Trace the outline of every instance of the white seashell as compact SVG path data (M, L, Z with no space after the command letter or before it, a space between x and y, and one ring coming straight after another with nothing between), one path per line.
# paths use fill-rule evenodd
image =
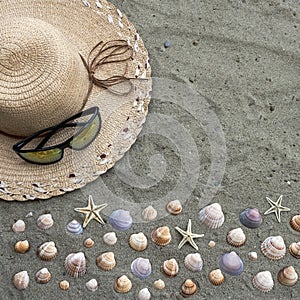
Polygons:
M142 213L142 218L146 221L151 221L155 219L156 219L157 215L157 211L151 206L149 206L145 208Z
M160 290L161 290L165 288L165 284L163 280L159 279L155 281L153 285L155 289Z
M237 228L230 230L227 235L226 239L229 244L235 247L239 247L245 244L246 240L246 237L242 229L240 228Z
M117 237L115 232L110 232L106 233L103 237L104 242L108 245L110 246L114 245L117 241Z
M15 274L13 280L14 286L19 290L23 290L27 288L29 284L29 277L27 271L22 271L20 272Z
M148 241L146 236L141 232L140 233L131 235L129 240L129 244L131 248L137 251L142 251L146 249L148 244Z
M259 290L263 292L268 292L273 288L274 284L271 273L268 271L264 271L256 274L253 279L253 285Z
M56 257L57 253L57 249L55 243L52 241L48 242L46 242L39 246L38 251L37 249L38 256L43 260L47 260L45 261L51 260Z
M19 220L15 222L12 226L12 230L16 233L21 233L25 231L25 222L23 220Z
M51 228L53 226L54 222L51 214L44 214L40 216L39 217L37 221L37 225L40 229L44 229L45 230Z
M264 255L268 258L274 260L278 260L284 257L284 256L286 252L286 247L283 238L280 236L271 236L267 238L266 238L261 245L261 250Z
M174 201L170 201L167 205L166 208L169 213L173 215L177 215L181 213L182 211L182 206L179 200L172 200Z
M199 218L201 222L205 224L208 228L213 229L219 228L224 222L224 215L221 208L220 204L216 203L214 203L212 204L207 206L200 210L199 214Z
M93 292L95 292L98 288L98 283L96 279L92 279L86 283L86 285L87 289Z
M257 260L258 257L257 252L251 251L253 252L249 252L248 255L249 259L253 261Z
M67 273L71 276L75 278L78 278L83 276L86 272L86 259L84 253L80 252L76 253L72 253L70 254L66 257L64 265Z
M41 269L35 274L35 278L37 282L38 283L45 284L49 282L51 278L51 274L48 270L47 268L43 268Z
M202 270L203 264L203 262L200 254L198 253L193 253L189 254L185 257L184 264L187 269L193 272L196 272Z
M211 240L208 244L208 245L210 248L214 248L216 245L216 243L215 242Z
M137 299L140 300L150 300L151 296L151 294L149 290L147 289L149 288L145 288L141 290L140 290L137 296Z

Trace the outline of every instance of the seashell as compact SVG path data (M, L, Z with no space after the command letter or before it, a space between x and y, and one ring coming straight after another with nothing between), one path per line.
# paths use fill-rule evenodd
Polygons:
M150 300L151 298L151 293L149 292L148 288L143 288L145 289L140 290L137 296L137 299L140 300Z
M224 215L221 208L220 204L216 203L214 203L212 204L207 206L200 210L199 214L199 218L202 224L203 222L208 228L213 229L219 228L224 222Z
M208 245L210 248L214 248L216 245L217 244L213 241L210 241L208 244Z
M233 229L228 232L226 239L228 243L229 244L235 247L239 247L245 244L246 240L246 237L242 229L240 228L235 228L237 229Z
M225 278L220 269L214 269L216 270L212 270L209 274L209 281L214 285L218 286L222 284L224 282Z
M163 280L159 279L155 281L153 285L154 288L158 290L161 290L165 288L165 284Z
M119 293L126 293L130 291L132 287L132 284L130 280L126 275L122 275L121 277L117 278L117 279L114 286L115 291Z
M98 283L96 279L92 279L90 280L86 283L86 285L87 289L93 292L95 292L98 288Z
M198 288L197 287L196 283L195 283L190 279L186 279L181 288L181 291L184 296L190 296L196 293Z
M131 248L137 251L142 251L146 249L148 244L148 241L146 236L141 232L140 233L131 235L129 240L129 244Z
M23 290L27 288L29 284L29 277L27 271L22 271L20 272L15 274L13 278L13 282L15 287L19 290Z
M66 280L64 280L60 282L59 285L60 289L63 290L68 290L69 288L69 282Z
M223 254L221 257L219 262L220 268L222 271L230 275L235 276L240 275L243 271L243 262L236 252L232 251L233 252Z
M141 279L145 279L150 276L152 270L150 261L147 259L139 257L140 258L135 259L131 264L131 270L134 275Z
M257 260L258 257L257 252L256 252L252 251L254 252L249 252L248 255L249 259L253 261L256 260Z
M94 245L94 241L90 238L88 238L84 240L83 245L87 248L92 248Z
M268 292L273 288L274 284L271 273L268 271L262 271L264 272L260 272L255 275L252 282L253 282L254 287L263 292Z
M73 220L67 224L67 231L73 234L78 235L82 233L83 232L83 228L81 224L77 221L75 220Z
M173 257L172 259L164 261L162 268L163 272L168 276L171 277L173 277L177 275L179 271L179 267L177 262Z
M262 221L262 217L258 209L256 208L248 208L246 209L240 213L240 222L245 226L248 228L254 229L259 227L261 225Z
M203 265L203 261L200 254L198 253L191 253L186 256L184 262L185 267L189 270L195 272L202 270Z
M111 213L109 220L109 221L113 228L120 231L124 231L130 228L132 224L132 218L129 211L121 209L119 209Z
M169 227L165 226L161 226L163 227L159 227L151 233L151 237L154 243L159 246L164 246L170 243L171 239L172 239L171 236Z
M288 286L293 286L297 283L298 279L298 275L293 266L288 266L290 267L286 267L280 270L278 274L278 281L282 284Z
M182 206L179 200L172 200L174 201L170 201L167 205L166 208L169 213L173 215L177 215L181 213L182 211Z
M45 230L51 228L53 226L54 222L51 214L44 214L40 216L39 217L37 220L37 225L40 229L44 229Z
M113 269L116 265L116 262L115 257L113 252L105 252L98 256L96 260L96 263L98 267L104 270L109 270Z
M45 284L49 282L51 278L51 274L48 270L47 268L43 268L41 269L35 274L35 278L37 283Z
M47 260L45 261L51 260L56 257L57 253L57 249L54 242L52 241L48 242L46 242L39 246L38 250L37 251L38 256L43 260Z
M151 206L149 206L145 208L142 212L142 218L146 221L151 221L155 219L156 219L157 215L157 211Z
M297 243L296 242L292 243L289 247L289 250L291 255L298 259L300 258L300 242Z
M28 240L23 240L25 241L19 241L15 244L14 248L16 252L24 254L25 253L29 250L30 246Z
M284 256L286 252L286 247L283 238L280 236L271 236L267 238L266 238L261 245L261 250L264 255L268 258L274 260L278 260L284 257Z
M299 232L300 232L300 215L297 215L293 216L290 220L290 226L295 230Z
M25 231L25 222L23 220L19 220L15 222L12 226L12 230L16 233L21 233Z
M117 237L115 232L110 232L106 233L103 237L104 242L108 245L110 246L114 245L117 241Z
M83 252L80 252L76 253L72 253L67 256L64 263L65 268L67 273L71 276L75 278L78 278L83 276L86 272L86 260L85 256Z

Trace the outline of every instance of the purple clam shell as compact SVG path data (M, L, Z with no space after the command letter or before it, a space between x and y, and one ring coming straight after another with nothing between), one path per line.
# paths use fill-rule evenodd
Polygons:
M131 266L131 270L134 275L141 279L145 279L150 276L152 270L150 261L147 259L139 257L132 262Z
M73 220L67 224L67 231L73 234L74 234L78 235L82 233L83 231L82 225L77 221L75 220Z
M109 218L109 221L113 228L117 230L122 231L126 230L130 228L132 224L132 218L129 211L121 209L119 209L117 210L112 212L112 213Z
M240 275L243 271L244 267L243 266L243 262L240 257L235 253L237 252L231 251L233 252L223 254L221 257L219 262L220 268L223 272L228 274L234 276Z
M248 208L246 209L240 213L240 222L245 226L252 229L257 228L261 225L262 221L262 217L257 208Z

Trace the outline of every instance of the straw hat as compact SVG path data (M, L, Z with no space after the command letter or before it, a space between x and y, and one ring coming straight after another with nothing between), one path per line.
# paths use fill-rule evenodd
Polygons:
M148 54L141 39L133 26L122 13L106 0L67 0L11 0L8 2L0 2L0 155L0 199L23 201L37 199L46 199L81 187L94 180L113 166L133 144L144 123L150 98L151 81L138 78L150 78L150 68ZM12 146L21 139L41 129L58 124L72 115L92 106L98 106L101 114L102 126L99 134L94 142L83 151L73 151L68 148L64 150L63 160L51 165L36 165L24 161L13 151ZM120 54L118 61L103 64L90 75L86 65L91 50L102 40L102 44L125 43L131 56L125 57ZM128 81L117 80L123 77L139 79L130 80L132 87L128 91ZM92 84L92 75L97 75L100 85ZM118 92L114 91L114 86L118 86ZM57 139L65 138L58 135Z

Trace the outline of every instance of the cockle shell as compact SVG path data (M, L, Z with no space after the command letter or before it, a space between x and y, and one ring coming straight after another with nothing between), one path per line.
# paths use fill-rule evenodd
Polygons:
M243 262L236 252L232 251L233 252L223 254L221 257L219 262L220 268L222 271L232 276L236 276L241 274L243 271Z
M200 222L205 224L208 228L213 229L219 228L224 222L224 215L221 208L220 204L216 203L214 203L212 204L207 206L200 210L199 215Z
M140 233L134 234L131 235L129 240L129 244L131 248L137 251L142 251L146 249L148 244L148 241L146 236L141 232Z
M248 208L246 209L240 213L240 221L245 227L253 229L258 228L262 223L262 217L258 209L256 208Z
M152 269L149 259L147 259L139 257L140 258L135 259L131 264L131 270L134 275L141 279L144 279L150 276Z
M286 247L283 238L280 236L271 236L267 238L266 238L261 245L261 250L264 255L268 258L274 260L278 260L284 257L284 256L286 252Z
M78 278L83 276L86 272L86 260L85 256L83 252L80 252L76 253L72 253L67 256L64 263L65 268L67 273L71 276L75 278Z
M51 274L48 270L47 268L43 268L41 269L35 274L35 278L37 283L45 284L49 282L51 278Z
M165 226L161 226L163 227L159 227L153 231L152 232L151 237L154 243L159 246L164 246L170 243L171 239L172 239L171 236L169 227Z
M41 214L37 220L37 225L40 229L44 229L44 230L48 229L52 227L54 223L54 221L51 214L43 214L42 216Z
M288 266L290 267L286 267L280 270L278 274L278 281L282 284L288 286L293 286L297 283L298 279L298 275L293 266Z
M147 289L149 288L145 288L141 290L140 290L137 296L137 299L140 300L150 300L151 298L151 294L149 290Z
M297 215L293 216L290 220L290 226L295 230L299 232L300 232L300 215Z
M87 283L86 281L86 285L87 289L93 292L95 292L98 288L98 283L96 279L93 279L89 280Z
M246 240L246 237L242 229L240 228L236 228L229 231L226 237L227 242L231 245L235 247L239 247L245 244Z
M132 282L130 280L126 275L122 275L121 277L117 278L117 279L114 286L115 291L119 293L126 293L130 291L132 287Z
M163 265L162 266L162 270L167 276L172 277L176 276L177 275L179 271L179 267L177 262L173 257L172 259L164 261Z
M300 259L300 242L296 243L295 241L294 243L292 243L289 247L290 254L295 257L295 258Z
M20 272L15 274L13 278L13 282L15 287L19 290L23 290L27 288L29 284L29 277L27 271L22 271Z
M157 215L157 211L151 206L149 206L145 208L142 212L142 218L146 221L151 221L155 219L156 219Z
M258 257L257 252L251 251L253 252L249 252L248 255L249 259L253 261L257 260Z
M23 254L27 252L29 250L30 246L28 240L23 240L25 241L19 241L15 244L14 248L16 252Z
M212 270L209 274L209 279L212 284L217 286L222 284L224 282L225 278L220 269L214 269L216 270Z
M254 287L263 292L268 292L273 289L274 283L271 273L268 271L262 271L264 272L260 272L255 275L252 282L253 282Z
M112 269L116 266L116 262L115 257L113 252L107 252L103 253L97 257L96 262L97 266L102 269L107 271Z
M124 231L130 228L132 224L132 218L129 211L121 209L120 209L113 211L109 218L109 221L113 228L120 231Z
M166 208L169 213L173 215L177 215L181 213L182 211L182 206L179 200L172 200L174 201L170 201L167 205Z
M184 296L190 296L196 293L198 288L197 287L196 283L191 280L192 279L186 279L181 288L181 291Z
M83 227L82 226L78 221L74 220L73 220L67 224L67 230L68 232L76 235L80 235L83 231Z
M184 264L187 269L191 271L196 272L202 270L203 265L203 261L201 257L200 253L190 253L185 257Z
M15 222L12 226L12 230L16 233L23 233L25 230L26 226L24 221L23 220L19 220Z
M46 242L42 244L38 247L37 253L40 258L47 261L55 258L57 254L57 249L54 242L52 241L48 242Z
M64 280L60 282L59 285L60 289L63 290L68 290L69 288L69 282L66 280Z
M112 245L116 244L117 241L117 237L115 232L109 232L105 234L104 233L103 239L106 244L110 246L114 246Z
M163 280L159 279L155 281L153 285L154 288L158 290L161 290L165 288L165 284Z
M87 248L92 248L94 245L94 241L90 238L88 238L84 240L83 245Z

